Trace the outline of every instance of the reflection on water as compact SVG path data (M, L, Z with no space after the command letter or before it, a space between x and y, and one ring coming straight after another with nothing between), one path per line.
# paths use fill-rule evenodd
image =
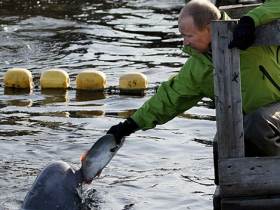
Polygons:
M41 103L45 105L50 103L51 105L52 103L67 102L68 100L68 91L64 89L42 89L41 92L42 96L46 97L45 98Z
M105 99L105 93L100 91L98 92L94 91L80 90L76 90L76 101L87 101L96 100Z
M10 100L6 101L6 105L9 106L16 106L31 107L32 105L32 100L30 99L18 99L20 100L14 99L16 100Z
M92 110L90 111L71 111L70 113L70 117L75 118L85 118L100 117L104 116L104 114L105 114L103 110Z
M23 95L23 94L27 95L32 94L32 90L28 89L20 89L5 87L4 90L4 94L7 95Z
M75 0L70 1L56 0L0 0L0 119L1 128L0 137L0 188L2 193L0 197L0 209L14 210L19 208L27 192L39 171L50 162L62 160L76 167L80 167L79 156L85 151L113 125L128 117L156 92L154 88L141 95L122 95L116 88L120 75L127 72L143 72L148 78L150 87L155 87L178 71L187 58L181 51L181 40L177 27L177 19L180 9L184 4L185 0L97 0L93 1ZM123 147L105 170L91 185L83 186L84 209L112 209L116 210L143 209L153 210L158 209L212 209L213 177L211 144L215 131L215 112L211 106L208 99L204 99L199 105L164 125L145 132L139 131L128 138ZM32 91L19 91L3 89L2 78L8 68L23 67L31 70L36 88ZM105 73L110 87L104 92L80 91L75 90L75 79L78 73L90 67ZM39 90L40 73L49 68L64 68L70 76L71 87L67 90Z

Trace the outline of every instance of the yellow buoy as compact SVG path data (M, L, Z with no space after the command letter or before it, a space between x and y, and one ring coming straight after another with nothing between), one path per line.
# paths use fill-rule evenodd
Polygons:
M106 88L107 81L106 80L106 75L102 72L90 69L86 70L85 70L79 73L76 78L76 87L77 89L88 90L102 90L105 88Z
M135 90L146 89L148 86L147 78L144 74L136 72L134 73L128 73L121 76L119 80L119 87L120 89L129 90Z
M144 74L136 72L134 73L129 73L125 74L120 77L119 82L120 94L138 95L142 95L145 93L145 89L148 87L148 83L147 78Z
M31 72L29 70L22 68L12 68L7 71L4 76L4 81L5 87L12 88L31 89L33 88L33 81Z
M50 69L45 71L41 74L40 81L41 87L42 89L47 88L61 88L65 89L69 87L70 83L70 81L68 73L63 70L59 69Z

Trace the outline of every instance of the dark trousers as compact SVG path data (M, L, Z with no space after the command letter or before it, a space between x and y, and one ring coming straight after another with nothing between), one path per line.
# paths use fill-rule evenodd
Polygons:
M253 112L244 116L244 130L245 152L245 156L276 156L280 155L280 101L260 108ZM214 165L215 178L215 182L218 186L219 181L218 174L218 153L217 136L215 136L213 145Z
M260 108L253 112L244 116L244 129L245 151L245 156L276 156L280 155L280 101Z

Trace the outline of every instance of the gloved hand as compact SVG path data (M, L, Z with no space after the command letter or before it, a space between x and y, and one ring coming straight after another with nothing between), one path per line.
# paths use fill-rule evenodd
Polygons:
M120 123L111 127L107 132L107 134L111 134L114 135L117 144L120 144L122 139L124 136L128 136L132 133L133 133L139 129L139 127L136 123L132 118L129 118L124 121L125 122L120 122Z
M241 50L245 50L253 44L255 39L255 25L254 21L251 17L247 16L243 16L240 20L238 24L236 26L233 32L233 39L230 43L228 47L231 49L234 47L236 47L240 49Z

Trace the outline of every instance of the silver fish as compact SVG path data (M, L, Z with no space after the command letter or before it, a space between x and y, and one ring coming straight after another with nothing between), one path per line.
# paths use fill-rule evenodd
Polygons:
M106 134L105 136L101 137L81 159L82 163L82 167L81 168L84 180L91 182L95 177L99 175L104 168L111 160L117 152L122 145L124 141L124 137L122 140L120 144L117 144L114 136L110 134Z

